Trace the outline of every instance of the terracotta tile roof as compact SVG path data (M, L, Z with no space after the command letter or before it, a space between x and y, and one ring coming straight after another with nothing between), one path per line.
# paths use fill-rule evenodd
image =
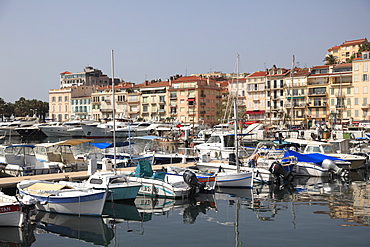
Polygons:
M298 67L294 68L294 76L305 76L309 75L310 71L310 69L308 68L296 68ZM289 70L289 74L290 72L292 70Z
M144 86L142 86L142 88L146 88L147 86L147 88L156 87L161 87L168 86L171 84L167 81L162 81L158 82L150 83L147 85L146 86L144 82Z
M329 65L318 65L320 66L316 66L312 67L312 69L325 68L329 68Z
M184 77L180 77L172 81L172 83L188 82L189 81L207 81L208 79L209 78L194 76L182 76ZM213 81L211 78L208 80Z
M248 76L248 78L251 77L257 77L266 76L267 75L266 71L257 71L255 72L254 72Z
M360 39L348 41L343 42L341 46L348 46L352 45L361 44L368 41L367 40L366 38L362 38L364 39Z
M330 48L329 47L328 51L339 50L340 46L334 46Z
M59 74L73 74L70 72L66 71L61 73Z

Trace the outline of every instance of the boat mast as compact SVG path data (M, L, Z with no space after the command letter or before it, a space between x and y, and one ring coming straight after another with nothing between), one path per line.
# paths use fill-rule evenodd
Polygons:
M115 113L116 113L115 106L115 90L114 85L115 87L114 78L114 52L115 51L111 50L111 61L112 79L112 111L113 117L112 115L113 123L113 148L114 156L113 154L114 162L114 166L113 168L115 173L116 171L116 130Z
M238 53L237 55L237 65L236 67L237 71L236 88L236 92L234 102L234 123L235 147L235 155L236 161L237 173L240 173L239 161L238 154L239 145L237 132L238 122L238 111L237 102L239 94L238 90L239 76L239 59L240 55Z
M292 63L292 67L290 75L291 87L291 93L290 91L291 99L291 127L290 125L291 129L295 123L295 119L294 106L295 102L293 96L294 96L293 93L293 76L294 70L295 58L293 54Z

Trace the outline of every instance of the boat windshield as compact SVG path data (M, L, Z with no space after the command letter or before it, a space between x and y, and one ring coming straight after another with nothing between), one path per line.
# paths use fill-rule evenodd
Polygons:
M208 139L207 143L221 143L221 139L220 136L212 136Z
M322 148L323 148L323 152L326 154L335 153L334 149L332 145L323 145Z

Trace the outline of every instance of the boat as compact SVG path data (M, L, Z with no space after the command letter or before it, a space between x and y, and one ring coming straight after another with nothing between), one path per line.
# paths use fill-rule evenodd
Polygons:
M121 128L126 128L127 126L127 120L123 121L115 120L114 121L110 121L106 123L94 123L90 124L82 125L83 133L84 131L84 136L89 139L106 138L113 138L114 132L114 127L116 131L117 130Z
M36 207L37 209L42 211L67 214L80 215L101 216L106 198L111 193L107 190L81 189L73 188L65 185L52 182L37 180L24 180L16 184L20 194L24 196L29 196L37 200Z
M4 194L3 192L0 192L0 226L3 227L21 227L28 223L27 221L29 216L29 210L27 210L23 210L23 207L28 207L28 205L30 210L31 205L33 204L27 205L22 202L17 197Z
M152 134L154 134L156 126L151 123L147 122L135 122L131 123L129 121L126 127L119 128L115 130L116 137L123 138L131 136L146 136Z
M59 181L60 185L61 184L67 185L71 187L84 189L88 188L98 190L105 190L109 189L111 193L106 199L107 201L126 200L133 200L137 197L140 187L141 189L141 184L132 182L129 181L125 175L119 175L112 171L97 171L90 176L87 180L80 183L79 182L75 182Z
M136 171L127 178L131 181L136 182L143 184L139 191L139 195L146 195L156 197L164 197L173 198L186 197L194 193L199 192L200 186L199 184L192 185L190 180L185 181L184 177L179 177L170 181L166 180L166 171L157 172L153 172L151 163L145 160L141 160L135 170ZM205 183L202 187L206 187ZM196 181L196 177L194 174L195 179Z
M56 124L48 125L44 125L38 126L45 135L51 137L49 136L72 137L78 137L85 136L84 131L83 133L82 125L91 124L92 122L91 120L85 121L75 120L77 121L57 122Z
M349 169L357 169L363 166L366 160L366 157L362 156L355 155L343 153L340 153L340 151L336 152L334 148L333 144L324 142L312 141L303 140L299 139L290 138L285 140L286 142L293 143L300 145L303 150L302 153L307 154L317 153L341 159L336 162L336 166L337 164L340 168ZM349 163L345 161L351 162Z
M55 234L62 237L74 239L88 243L101 246L108 246L111 242L114 237L114 233L113 229L103 222L102 217L94 217L84 216L70 215L60 214L38 211L35 216L33 216L37 229L43 230L41 232L46 232Z
M11 145L4 145L0 146L0 163L3 167L3 171L8 174L12 176L26 176L44 174L58 173L60 171L58 164L49 163L38 160L35 151L36 146L28 144L15 144Z
M88 166L88 161L86 160L76 159L71 147L77 145L92 141L87 139L73 139L52 143L40 143L35 145L35 150L36 158L40 161L44 162L44 164L57 165L62 172L80 171L87 170Z
M0 124L0 136L19 136L19 134L16 130L16 128L24 127L28 127L39 122L39 118L35 117L18 117L13 120L14 121L8 122L4 122Z
M48 123L36 123L38 124L34 124L31 126L27 126L15 128L15 129L22 138L35 138L39 139L47 137L44 133L40 128L40 126L45 126L50 124Z

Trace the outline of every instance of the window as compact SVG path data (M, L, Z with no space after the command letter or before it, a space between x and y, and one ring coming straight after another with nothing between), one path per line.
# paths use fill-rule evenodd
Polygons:
M351 105L351 99L349 98L347 98L347 104L348 106Z
M335 103L334 99L331 99L331 103L330 103L333 107L335 104Z
M369 87L365 86L363 88L363 93L368 93L368 88Z
M368 64L369 63L365 62L363 64L363 72L367 72L368 70Z
M54 95L52 98L52 102L55 102L56 101L56 97Z
M331 95L334 95L334 88L331 88L330 92L331 90Z
M351 94L351 88L347 88L347 94Z
M354 105L358 105L359 103L359 102L358 98L355 98L354 101Z
M148 105L143 105L143 109L142 107L143 111L144 112L148 112Z
M363 74L362 77L362 81L368 81L368 75L367 74Z
M363 99L363 104L364 106L367 105L367 98L365 96Z
M64 101L67 102L68 100L68 96L65 96L65 97Z
M358 87L354 87L354 93L357 94L358 94Z
M148 103L148 97L143 97L143 102L141 103Z
M62 102L62 96L59 96L58 98L58 102Z
M358 117L359 115L359 111L357 110L355 110L355 117Z
M347 117L351 117L351 110L347 110L347 111L346 114L347 112Z
M353 63L354 67L354 70L356 71L360 70L359 69L358 63Z

